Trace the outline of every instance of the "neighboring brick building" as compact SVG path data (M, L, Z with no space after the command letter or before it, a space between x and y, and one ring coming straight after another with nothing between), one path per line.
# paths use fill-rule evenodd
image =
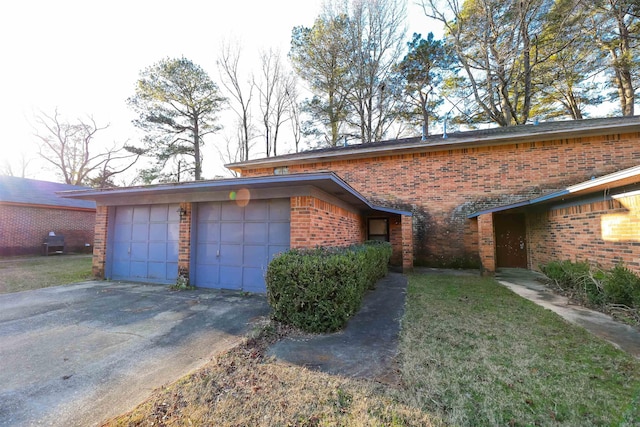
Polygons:
M62 198L56 195L57 191L77 190L87 188L64 184L6 176L0 176L0 256L43 254L43 242L50 232L64 236L64 252L88 252L92 250L94 234L95 214L95 202Z

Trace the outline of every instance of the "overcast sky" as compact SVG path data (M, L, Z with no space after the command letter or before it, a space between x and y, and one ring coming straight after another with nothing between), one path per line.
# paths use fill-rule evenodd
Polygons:
M0 8L0 56L0 116L2 131L0 159L7 158L15 161L23 151L29 157L34 156L33 118L40 110L51 114L56 106L67 118L93 116L99 124L110 124L109 130L101 133L101 143L127 140L134 143L139 136L130 123L134 116L124 101L134 93L134 86L140 71L163 58L184 56L205 69L215 82L220 82L215 62L221 39L239 39L243 45L243 58L250 62L260 48L279 48L285 55L288 51L292 27L299 25L311 26L320 9L321 0L234 0L229 1L195 0L170 1L160 0L112 0L99 2L83 0L21 0L3 2ZM421 10L409 0L409 35L414 32L438 31L429 25ZM205 160L205 175L209 178L221 171L215 155L209 154ZM28 176L41 179L54 178L35 162L28 169Z

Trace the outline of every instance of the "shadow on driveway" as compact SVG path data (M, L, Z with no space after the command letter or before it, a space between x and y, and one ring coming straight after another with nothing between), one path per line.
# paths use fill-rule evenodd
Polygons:
M237 344L257 320L269 314L269 308L264 295L245 295L234 292L200 289L192 291L174 292L161 285L94 281L11 294L0 295L0 403L0 426L29 425L93 425L131 409L147 397L153 389L173 381L208 362L213 355Z

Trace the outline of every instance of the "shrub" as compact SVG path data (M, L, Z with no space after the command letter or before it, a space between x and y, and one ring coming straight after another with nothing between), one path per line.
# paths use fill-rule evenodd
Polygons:
M566 294L571 298L579 302L587 305L598 306L604 303L604 294L602 288L602 281L604 274L598 269L593 268L588 262L573 262L567 260L563 261L554 261L544 265L540 266L542 271L546 276L555 281L556 285Z
M611 270L607 272L603 281L603 287L605 299L607 303L625 305L629 307L635 307L640 308L640 278L622 264L618 264Z
M375 282L386 275L388 262L391 255L391 246L387 243L368 243L345 248L320 248L301 250L293 249L274 258L268 266L266 277L268 301L273 311L272 315L275 320L291 324L309 332L326 332L338 330L344 326L349 317L358 310L365 292L374 286Z

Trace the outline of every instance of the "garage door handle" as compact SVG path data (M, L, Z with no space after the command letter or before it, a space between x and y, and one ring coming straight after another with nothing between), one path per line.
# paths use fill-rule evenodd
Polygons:
M216 257L219 257L220 255L220 251L218 248L216 255Z

